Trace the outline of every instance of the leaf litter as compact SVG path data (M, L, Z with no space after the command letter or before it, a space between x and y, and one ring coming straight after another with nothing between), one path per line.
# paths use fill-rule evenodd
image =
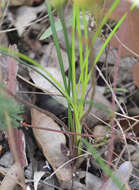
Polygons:
M68 189L84 189L89 190L93 189L98 190L103 184L103 180L104 174L102 170L96 162L93 156L88 155L87 159L85 156L78 169L72 168L72 156L69 150L69 136L61 133L51 132L37 129L33 129L29 136L33 139L33 144L30 144L31 148L26 150L26 155L28 159L28 165L26 169L31 165L33 166L30 178L26 178L24 182L28 181L29 186L27 188L32 189L32 181L34 180L34 187L39 190L44 181L45 175L46 174L52 175L53 171L56 171L56 177L52 178L54 182L50 181L51 189L53 188L62 189L66 187ZM63 84L59 71L56 54L51 37L46 40L39 41L39 37L41 36L41 29L50 24L46 19L45 5L40 3L37 7L32 7L33 1L23 1L20 7L16 7L7 11L7 17L4 18L1 30L9 29L10 26L14 27L14 33L16 40L11 37L9 32L4 34L5 41L0 41L1 45L7 45L6 41L11 42L16 43L19 50L36 60L52 72L53 75ZM138 172L139 165L138 158L139 149L138 148L138 130L133 130L138 128L138 112L132 117L126 118L124 115L116 118L120 125L121 129L116 123L115 134L116 132L116 138L114 142L114 148L115 156L113 162L114 166L118 164L118 169L114 174L119 177L119 170L121 173L120 178L122 174L127 185L128 181L131 189L133 190L138 189L136 179L139 177ZM125 58L121 58L118 72L117 87L129 90L120 94L116 93L117 98L127 113L129 109L134 108L139 106L134 96L138 89L138 63L135 54L139 54L138 49L138 27L137 22L138 12L137 8L133 13L129 14L128 21L130 22L125 21L125 28L128 27L124 40L120 39L128 48L135 52L130 58L131 53L124 48L121 49L120 56ZM22 80L17 77L18 90L17 95L28 100L30 103L37 103L37 107L45 101L46 102L45 109L50 108L51 112L62 119L67 116L67 104L63 103L64 101L63 97L58 98L59 92L54 89L50 84L38 75L27 69L25 76L25 68L20 64L20 75L26 80ZM86 122L86 127L83 128L83 133L92 134L95 136L103 136L100 138L90 138L92 145L97 147L99 153L105 160L108 149L109 134L111 136L111 127L109 115L102 109L98 109L98 107L94 107L90 113ZM117 59L117 50L112 47L105 52L104 52L98 64L106 80L112 83L113 81L114 66ZM51 127L58 130L67 130L67 128L63 129L51 118L32 108L30 117L28 112L25 113L25 122L38 127ZM96 96L96 100L101 103L110 108L112 108L112 96L110 92L104 97L104 91L107 87L97 72L96 76L97 80ZM59 30L59 40L61 44L61 49L63 56L65 65L65 72L68 72L67 59L64 46L62 45L63 41L62 32ZM99 38L94 48L95 54L97 54L103 43L103 39ZM114 183L109 179L106 183L106 189L118 190ZM119 17L119 7L114 13L112 19L117 20ZM119 42L115 43L113 39L111 43L114 48L119 48ZM127 145L123 140L121 132L124 129L125 138L127 138ZM118 37L123 33L122 25L117 33ZM49 163L51 168L44 168L46 159ZM26 16L26 10L30 15L29 19L23 16L24 12ZM44 92L47 93L42 101L41 96ZM57 112L59 108L55 106L63 107L61 112ZM12 1L12 6L20 5L13 1ZM42 18L42 22L36 23L36 20ZM1 63L4 63L4 55L2 55ZM78 50L78 39L76 39L76 47ZM124 171L129 171L129 175L125 175ZM69 10L67 15L67 17L71 16ZM71 35L71 30L69 25L69 35ZM78 68L78 53L76 56ZM55 98L56 100L55 104L51 98ZM29 154L31 149L34 149L33 153ZM78 177L84 172L84 177ZM33 80L35 87L31 85ZM90 162L86 161L90 156ZM37 42L40 45L33 45ZM6 154L2 153L1 158ZM117 107L116 109L117 113L119 111ZM69 164L63 164L69 161ZM1 165L1 167L7 167L5 164L5 166ZM132 176L130 180L129 178L130 174ZM43 12L41 17L38 16ZM102 130L100 130L100 126L101 124ZM26 132L29 134L28 128ZM39 176L36 181L37 174ZM12 190L11 186L8 190ZM101 67L101 62L104 65ZM26 144L28 137L26 137ZM62 117L60 115L62 111Z

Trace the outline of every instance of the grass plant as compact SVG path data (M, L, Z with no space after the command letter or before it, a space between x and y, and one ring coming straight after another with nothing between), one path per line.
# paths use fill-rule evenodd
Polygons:
M128 13L125 13L116 25L105 41L99 52L94 60L92 60L92 66L90 71L88 71L89 57L93 47L93 45L100 34L102 28L107 21L110 15L114 10L117 6L120 0L115 0L114 2L106 14L96 30L95 34L92 37L92 43L89 47L88 43L84 44L82 38L88 41L88 35L87 22L85 16L85 10L80 10L78 4L74 3L73 6L72 29L72 48L69 43L67 30L63 14L63 8L60 6L57 8L59 16L64 33L66 48L68 57L69 65L69 70L68 81L66 80L66 76L64 71L64 67L62 58L56 30L55 24L51 7L49 1L45 1L48 13L51 26L52 34L56 48L57 52L58 59L64 84L64 87L60 84L54 76L53 76L44 68L38 63L27 56L16 51L12 50L12 55L9 50L10 49L0 46L0 52L6 55L12 56L16 59L21 63L34 70L42 76L58 89L61 94L66 98L68 103L69 117L68 116L69 122L69 126L71 130L75 130L75 132L80 133L82 130L81 119L84 114L84 109L86 90L87 86L92 76L93 78L94 67L98 61L104 50L115 33L119 27L125 19ZM75 49L75 34L77 30L79 45L79 51L80 71L81 69L79 80L76 84ZM84 31L84 36L82 36L81 29L81 23L83 23ZM40 71L38 71L35 67L31 66L34 65L48 75L46 76ZM76 137L76 146L79 143L80 137ZM131 11L134 9L135 5L134 3L131 7ZM85 55L83 53L83 49L85 44ZM79 98L79 91L81 88L81 94ZM82 14L82 22L80 18L80 14ZM74 120L73 122L72 111L73 110ZM30 66L27 62L32 64ZM92 103L89 104L92 106Z
M12 50L12 55L9 50L10 49L0 46L0 52L6 55L12 56L16 59L21 63L34 70L42 76L58 89L61 94L67 99L69 112L69 117L71 130L75 130L79 134L82 130L82 126L80 121L84 114L84 107L86 91L87 85L93 75L94 66L95 66L107 45L119 27L125 19L128 13L125 13L116 25L105 41L99 52L94 60L92 60L92 66L90 71L88 73L89 57L90 53L92 50L93 45L97 38L100 34L102 28L107 21L110 15L114 10L120 1L121 0L115 0L96 30L96 31L92 38L91 48L88 43L84 44L82 38L84 37L85 41L88 41L88 35L87 22L85 16L85 10L80 10L78 4L74 3L73 6L72 30L72 48L69 43L67 30L63 14L63 9L59 5L58 10L58 14L63 28L68 59L69 63L69 70L68 81L66 80L66 76L64 71L64 67L58 40L57 33L53 16L51 8L49 1L45 1L50 21L52 33L57 52L58 59L64 84L64 87L60 84L54 76L53 76L44 68L38 63L27 56L16 51ZM76 84L75 49L75 34L77 30L79 45L79 51L80 71L81 69L79 80ZM44 72L48 75L50 79L31 65L27 64L27 62L32 64ZM84 36L82 36L81 29L81 22L83 23L84 31ZM72 110L74 115L75 122L73 122L71 114ZM135 5L134 3L131 7L131 11L134 9ZM85 44L85 56L83 53L83 47ZM76 141L77 145L79 141L79 137L77 137ZM82 22L80 19L80 12L82 15ZM81 94L79 98L79 91L81 88ZM75 123L75 126L73 127L73 123Z
M65 89L71 99L72 103L72 105L71 105L69 101L68 100L69 109L69 113L71 113L71 107L72 107L74 116L74 122L72 121L72 117L68 117L70 118L71 127L71 130L75 130L75 132L80 133L82 132L82 125L81 120L85 117L86 113L84 113L84 102L86 93L87 86L92 76L92 81L96 80L95 79L94 72L94 67L106 47L108 42L116 31L119 26L116 27L114 31L109 37L109 38L101 49L95 60L96 61L92 60L92 65L91 70L92 71L88 72L89 60L89 58L93 45L97 38L100 34L102 28L107 21L109 16L116 7L120 1L121 0L116 0L113 4L104 18L97 29L92 39L92 42L91 47L87 44L89 43L83 44L82 38L84 38L86 42L87 40L88 42L88 35L87 22L85 16L85 10L80 10L80 9L77 3L73 4L72 28L72 45L71 50L69 44L67 31L66 27L64 23L64 17L63 19L62 8L60 12L58 7L58 10L63 28L64 33L67 52L69 60L69 63L68 90L67 87ZM77 32L79 44L79 55L80 71L80 75L78 83L76 83L76 78L75 45L75 33ZM58 43L58 38L56 32L56 30L53 17L52 15L51 6L48 1L45 1L46 3L47 8L51 26L53 38L55 43L56 47L59 46ZM82 36L81 27L81 23L80 14L82 14L82 21L84 29L84 36ZM77 146L79 144L80 138L78 135L75 140ZM65 74L63 70L63 68L61 72L62 73L63 81L65 80ZM57 50L58 57L61 57L60 53L60 49ZM60 69L64 67L63 66L63 62L60 62ZM95 89L95 84L94 87L94 91L92 91L92 102ZM87 112L88 113L91 108L91 103L90 106ZM85 53L83 53L83 50L85 44ZM80 89L81 90L81 94L79 96L79 94ZM71 125L75 123L75 126ZM81 101L78 100L80 99Z
M85 10L81 9L77 4L73 4L72 30L72 46L70 46L67 30L62 7L57 7L58 14L60 19L64 34L67 53L68 56L69 66L68 81L66 78L61 52L57 35L57 32L51 6L49 1L45 0L50 22L53 39L56 47L58 60L60 66L62 78L63 78L64 86L61 85L54 76L53 76L44 68L38 63L27 56L13 50L11 54L8 48L0 46L0 53L13 57L21 63L34 70L42 76L58 89L61 94L66 98L68 105L68 111L69 127L71 131L78 133L82 133L82 120L86 114L86 112L84 112L85 100L87 86L90 80L95 80L94 70L95 66L107 45L119 27L125 19L128 13L125 13L120 20L119 20L114 28L105 41L99 52L96 57L92 62L91 70L88 72L89 61L89 57L92 50L94 44L97 38L100 34L102 28L107 21L110 15L114 10L117 6L121 0L115 0L111 7L106 14L97 28L95 33L92 37L92 42L90 47L88 43L83 43L82 38L84 38L86 42L89 40ZM79 80L76 84L76 72L75 49L75 33L77 32L79 44L79 52L80 72ZM97 159L100 165L104 170L118 186L120 190L125 190L114 177L110 169L108 169L99 156L95 150L91 149L94 156L95 154ZM80 147L82 142L80 136L75 136L75 145ZM92 91L92 98L89 103L90 107L87 111L87 114L93 104L93 97L94 91ZM84 36L82 36L81 27L81 21L84 28ZM83 140L83 141L87 147L90 147L90 144ZM135 4L131 6L131 12L134 8ZM82 14L82 22L79 15ZM42 71L48 75L46 76L41 72ZM37 71L39 70L34 67L35 66L41 70L41 71ZM81 95L78 94L81 89ZM27 64L31 63L32 65Z

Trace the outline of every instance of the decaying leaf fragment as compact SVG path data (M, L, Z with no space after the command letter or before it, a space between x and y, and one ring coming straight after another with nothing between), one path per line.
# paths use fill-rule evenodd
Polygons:
M33 1L34 0L10 0L10 6L15 6L28 5L32 5ZM6 0L6 1L7 1L8 0Z
M37 15L38 13L43 11L44 9L45 11L45 4L43 4L41 5L36 7L22 6L17 9L16 14L16 19L14 24L17 29L19 35L20 37L23 33L25 29L28 25L29 24L37 18Z
M19 169L20 167L18 163L16 161L9 170L5 177L4 178L0 186L0 190L14 190L16 185L16 184L20 184L23 188L24 189L26 189L25 185L24 187L23 185L20 181L19 176Z
M54 170L54 171L57 170L56 173L56 175L60 183L64 185L65 184L71 181L72 177L72 170L70 165L66 165L63 167L59 169L58 168L68 160L68 157L63 154L62 151L62 146L65 146L66 148L66 140L64 134L60 133L52 132L45 130L37 129L33 128L33 132L36 139L42 150L45 157L49 162ZM46 127L49 128L57 130L60 130L60 128L51 118L40 112L34 109L31 110L32 124L33 126L42 127L45 129Z

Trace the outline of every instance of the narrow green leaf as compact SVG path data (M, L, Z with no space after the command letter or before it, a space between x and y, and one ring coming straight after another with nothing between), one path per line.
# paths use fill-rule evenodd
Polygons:
M117 178L113 172L105 163L99 155L95 148L91 146L92 145L85 140L86 139L81 138L81 140L86 146L89 152L92 153L93 156L96 160L100 166L103 170L111 179L119 189L120 190L126 190L126 189L122 182L120 182L118 178Z
M62 57L60 48L57 35L55 26L54 21L53 15L51 10L51 6L49 2L50 1L45 0L46 5L50 21L52 31L54 43L55 43L57 54L58 60L60 67L61 72L64 84L65 89L67 92L68 88L67 85L66 76L64 70L63 60Z

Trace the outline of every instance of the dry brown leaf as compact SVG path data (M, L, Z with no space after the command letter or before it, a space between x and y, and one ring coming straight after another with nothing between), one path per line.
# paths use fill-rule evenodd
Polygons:
M37 87L41 89L46 92L48 92L54 94L61 95L59 91L47 80L42 76L33 70L29 70L29 74L31 78ZM55 67L43 67L54 77L56 77L56 79L63 87L64 85L62 77L60 70L59 70ZM35 67L35 69L36 69L43 74L49 79L51 80L51 79L46 72L43 71L39 68Z
M10 0L10 6L15 6L28 5L32 5L33 0Z
M46 9L45 4L42 4L42 5L35 7L23 6L19 7L16 11L16 13L14 25L17 29L17 30L20 37L23 33L25 29L28 25L29 24L37 18L37 14L40 12L44 12L42 11Z
M139 55L139 36L138 38L139 32L139 9L135 9L131 12L129 11L129 7L132 5L126 1L122 0L119 4L115 11L112 14L110 18L112 20L118 21L123 15L126 12L128 12L128 15L126 19L120 27L116 34L121 42L126 46L137 54ZM120 52L120 56L122 57L129 56L133 56L135 55L123 47L121 47ZM116 38L115 36L114 36L111 41L111 45L116 48L119 48L120 43L119 42Z
M132 71L133 75L133 80L135 85L139 88L139 63L138 63L134 65L131 71Z
M60 133L52 132L46 130L36 129L33 128L34 135L36 139L42 150L45 157L49 162L54 170L54 171L57 170L56 174L58 179L63 185L71 181L72 177L72 172L71 167L70 165L66 165L59 169L58 168L67 161L68 161L68 157L64 154L63 155L62 148L63 146L66 147L66 140L64 134ZM34 109L31 110L32 124L33 126L42 127L45 129L46 127L49 128L57 130L60 130L60 128L51 118L40 112Z
M54 43L49 43L49 45L45 46L47 47L43 49L44 53L45 53L44 57L41 61L41 65L45 67L53 67L58 69L59 71L60 69L59 63L58 61L56 48ZM61 53L63 61L64 69L65 73L67 71L69 66L68 59L66 51L65 52L62 48L61 51Z
M21 171L20 172L20 167L18 163L16 161L9 170L6 175L2 181L1 185L0 186L0 190L14 190L16 185L19 184L25 189L27 188L25 187L24 184L21 183L20 179L19 174Z
M37 5L42 3L44 0L10 0L9 3L10 6L16 6L29 5L37 4ZM8 0L6 0L6 1L7 1Z

